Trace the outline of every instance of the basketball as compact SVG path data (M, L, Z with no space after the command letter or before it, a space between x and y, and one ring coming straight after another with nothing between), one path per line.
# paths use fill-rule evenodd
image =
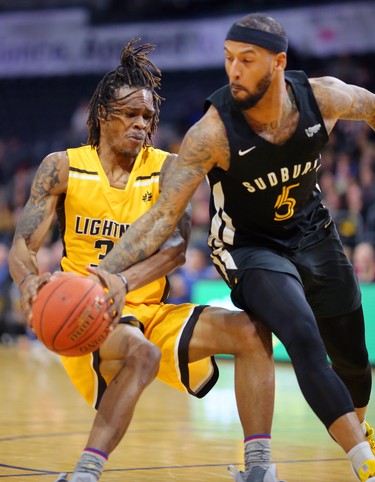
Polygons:
M92 352L99 348L108 336L108 323L103 317L108 305L107 303L99 304L98 300L106 294L104 288L98 283L92 279L72 273L64 273L53 278L38 291L32 310L32 319L33 329L38 339L50 350L60 355L69 356L81 356Z

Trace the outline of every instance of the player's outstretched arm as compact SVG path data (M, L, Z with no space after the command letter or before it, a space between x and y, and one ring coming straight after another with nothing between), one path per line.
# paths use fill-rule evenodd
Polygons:
M123 272L127 279L129 286L129 290L135 290L155 280L168 275L177 268L184 264L186 259L185 257L191 233L192 219L192 211L190 203L179 220L176 228L172 234L155 254L132 266ZM164 179L171 163L175 158L176 154L169 154L164 162L160 176L160 190L163 191Z
M110 322L111 329L114 329L120 319L125 300L126 294L129 291L135 290L143 286L167 275L180 266L185 263L185 255L190 236L192 217L190 204L181 217L175 230L173 233L155 254L121 272L123 276L119 276L110 273L102 268L102 263L95 269L87 267L88 271L97 276L102 284L107 288L113 303L107 317ZM164 163L161 173L160 182L160 187L162 188L165 173L170 163L175 157L175 155L169 155Z
M169 274L178 267L185 263L185 254L187 247L190 230L191 220L190 208L184 214L179 222L178 227L173 234L160 249L155 254L123 271L120 275L111 273L102 269L100 264L97 268L87 267L88 271L98 277L101 284L108 289L108 296L112 301L110 308L106 314L111 329L114 329L120 320L127 292L135 290L143 286Z
M15 283L19 286L21 293L21 304L28 322L31 323L31 306L39 287L49 279L50 274L46 273L39 277L39 273L36 255L46 236L53 221L56 206L59 196L65 192L66 188L68 172L68 164L65 152L49 154L41 163L34 177L29 198L18 222L10 251L9 260L10 273Z
M211 168L217 164L224 168L229 158L229 150L224 128L216 113L209 112L187 132L181 146L178 156L172 159L164 174L162 190L159 199L151 209L133 223L120 239L116 245L101 263L101 268L113 273L123 270L154 254L172 234L177 224L195 191Z

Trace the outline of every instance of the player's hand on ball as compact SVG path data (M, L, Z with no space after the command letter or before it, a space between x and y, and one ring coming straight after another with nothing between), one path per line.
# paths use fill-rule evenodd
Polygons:
M24 279L19 288L20 290L20 302L23 313L24 312L27 325L32 329L32 306L35 300L37 293L41 287L45 285L49 281L51 277L51 273L44 273L41 275L31 274Z
M106 316L110 323L110 329L113 330L117 325L121 317L126 297L126 288L120 277L115 274L113 274L99 268L87 267L87 270L95 276L99 281L108 291L104 301L111 300L111 304L106 312Z

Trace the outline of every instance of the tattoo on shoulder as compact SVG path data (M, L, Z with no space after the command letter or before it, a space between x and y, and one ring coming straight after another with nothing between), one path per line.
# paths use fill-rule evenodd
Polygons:
M349 85L336 78L330 77L325 77L318 79L313 79L312 82L313 89L320 109L325 120L335 120L339 119L356 120L366 120L370 118L371 114L371 110L374 106L373 95L365 89L354 85Z
M51 193L60 183L59 175L60 171L56 161L53 157L47 157L41 164L38 169L35 176L32 187L32 194L36 196L44 196L48 193Z
M48 212L47 207L46 198L53 190L58 183L59 185L59 170L56 161L52 158L46 158L39 167L34 178L32 185L29 199L24 208L23 214L21 219L17 225L15 235L15 239L22 237L27 241L28 241L44 220Z

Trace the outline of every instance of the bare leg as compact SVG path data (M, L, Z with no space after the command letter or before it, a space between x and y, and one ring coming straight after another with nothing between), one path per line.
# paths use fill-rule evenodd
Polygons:
M359 421L361 424L364 420L366 415L367 407L366 405L365 407L357 408L355 408L355 411L359 420Z
M118 373L108 386L101 401L88 439L87 446L96 448L109 455L122 439L131 421L136 404L143 391L157 375L160 357L159 349L147 341L139 329L128 325L119 325L100 349L101 363L100 369L103 375Z
M233 354L235 358L235 388L238 410L245 437L256 434L269 434L271 430L274 402L274 372L272 350L272 340L270 332L261 325L257 328L245 313L209 307L204 309L194 330L189 347L189 361L195 361L217 354ZM102 374L114 377L105 392L101 401L86 446L108 455L114 450L123 437L130 423L136 403L147 385L155 378L159 367L160 353L159 349L149 342L138 329L127 325L119 325L100 350L101 363L100 368ZM103 468L104 462L98 455L88 455L84 452L76 468L77 474L87 469L87 457L96 457L95 461ZM92 480L98 480L102 469L100 468Z
M261 324L252 323L248 316L243 312L232 312L223 309L208 307L203 311L195 328L189 347L189 361L192 362L216 354L234 354L235 372L235 391L238 410L245 437L254 434L271 433L272 420L274 407L274 368L272 352L272 342L271 333Z
M359 421L357 416L355 412L351 412L344 415L340 417L329 427L329 431L333 438L339 443L346 453L356 445L361 442L365 442L365 436L359 425Z

